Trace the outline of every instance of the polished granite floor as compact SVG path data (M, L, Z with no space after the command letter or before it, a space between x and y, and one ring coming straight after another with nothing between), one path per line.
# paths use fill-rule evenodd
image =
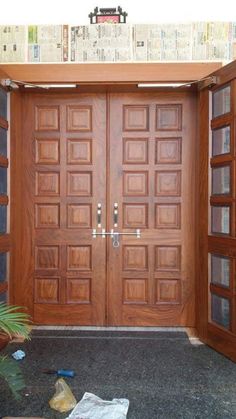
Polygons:
M184 332L164 332L160 331L144 332L104 331L54 330L34 330L31 341L23 344L10 344L5 352L11 353L18 349L23 349L26 353L26 357L21 363L27 385L20 402L14 401L4 383L0 381L0 416L40 416L46 418L66 418L68 414L61 414L50 409L48 401L53 395L56 376L42 374L42 369L47 368L57 369L66 368L75 370L76 376L72 379L66 379L78 401L82 398L84 392L91 392L105 399L120 398L127 398L131 401L127 419L154 419L158 418L169 419L180 418L219 419L236 418L236 365L229 360L204 345L192 345Z

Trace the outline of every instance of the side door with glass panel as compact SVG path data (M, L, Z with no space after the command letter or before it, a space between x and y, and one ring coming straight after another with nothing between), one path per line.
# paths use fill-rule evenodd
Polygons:
M236 268L236 224L235 220L236 206L236 169L235 106L236 100L235 91L236 64L232 63L228 66L224 67L216 73L218 84L207 92L200 94L200 109L207 108L205 101L209 103L209 112L206 117L201 109L200 122L200 158L200 216L199 220L200 232L200 247L198 297L198 325L200 337L212 347L236 361L236 280L235 276Z
M7 302L8 298L8 270L10 243L10 238L8 228L8 159L8 149L7 145L8 133L8 93L4 89L0 87L0 302Z

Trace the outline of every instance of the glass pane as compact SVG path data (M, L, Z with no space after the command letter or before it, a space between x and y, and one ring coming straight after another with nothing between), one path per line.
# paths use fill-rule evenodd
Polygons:
M3 167L0 167L0 195L7 195L7 168Z
M228 329L229 329L230 325L230 303L228 299L226 298L221 297L215 294L212 294L211 299L211 317L214 322Z
M230 153L230 126L228 126L218 129L212 131L212 155L213 157L218 155Z
M7 278L6 279L7 273L7 253L0 253L0 282L2 282L6 280Z
M6 121L7 117L7 94L4 90L0 88L0 117L4 118Z
M230 283L230 259L227 257L211 254L211 283L221 285L227 287L229 287Z
M229 234L230 234L230 207L228 206L212 206L212 225L211 229L212 233Z
M1 205L0 206L0 234L5 234L7 231L7 206Z
M229 194L230 192L230 167L229 165L227 166L223 166L212 168L212 194L214 195L225 194Z
M230 86L228 86L226 87L214 92L212 96L213 106L213 118L227 113L230 112Z
M7 293L6 292L1 294L0 295L0 302L7 302Z
M4 129L0 127L0 155L4 155L2 156L7 157L7 131Z

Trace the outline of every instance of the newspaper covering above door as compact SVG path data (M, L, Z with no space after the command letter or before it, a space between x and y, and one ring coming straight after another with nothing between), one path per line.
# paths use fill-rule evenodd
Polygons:
M106 23L100 24L71 26L67 25L56 25L0 26L0 63L25 63L82 62L148 62L171 61L210 61L214 60L228 62L236 59L236 22L194 22L188 24L184 23L176 24L110 24Z

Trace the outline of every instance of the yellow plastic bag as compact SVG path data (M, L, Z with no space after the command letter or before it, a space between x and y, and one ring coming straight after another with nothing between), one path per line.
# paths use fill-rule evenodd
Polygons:
M60 412L67 412L71 410L76 406L77 402L74 396L66 382L65 382L63 378L61 378L57 380L55 384L56 392L52 398L49 402L49 404L51 408Z

